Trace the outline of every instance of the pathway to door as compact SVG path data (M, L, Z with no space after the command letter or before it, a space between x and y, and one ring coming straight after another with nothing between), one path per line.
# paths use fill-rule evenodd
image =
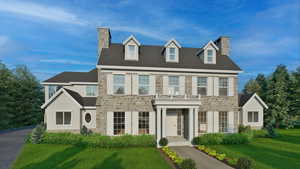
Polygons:
M170 147L170 149L174 151L180 156L183 158L189 158L193 159L196 163L196 165L197 169L233 169L233 168L211 157L197 150L193 147L185 146L181 146L183 147Z

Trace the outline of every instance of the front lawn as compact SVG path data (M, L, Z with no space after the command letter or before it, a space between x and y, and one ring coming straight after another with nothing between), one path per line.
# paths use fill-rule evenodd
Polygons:
M68 169L72 168L77 169L172 169L163 158L159 152L156 148L114 148L110 149L100 148L87 148L75 146L67 145L60 145L38 144L26 144L23 149L21 153L13 165L12 169Z
M280 137L274 139L268 138L255 138L250 144L238 145L220 145L208 146L220 152L223 152L230 157L239 158L237 157L245 156L249 157L255 160L256 164L256 169L294 169L299 168L300 164L300 129L291 129L287 130L279 130Z

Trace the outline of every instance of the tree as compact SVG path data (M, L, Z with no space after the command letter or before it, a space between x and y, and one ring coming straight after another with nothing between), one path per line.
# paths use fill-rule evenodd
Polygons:
M267 95L266 93L268 89L267 88L268 82L266 78L263 74L258 74L255 80L256 80L256 81L260 87L258 92L256 93L264 100L266 100L266 95Z
M278 128L280 124L285 122L288 118L289 106L290 104L288 98L289 78L289 74L286 68L287 67L283 65L279 65L276 69L274 73L271 75L270 80L268 84L268 89L266 98L269 106L269 108L267 111L266 116L267 123L273 120L275 120L275 124L277 128Z
M291 86L289 92L289 100L291 100L289 112L289 115L293 116L300 115L300 65L296 70L295 72L292 72L291 77Z
M245 85L243 92L246 94L259 93L261 89L260 85L259 84L256 80L252 79L250 79Z

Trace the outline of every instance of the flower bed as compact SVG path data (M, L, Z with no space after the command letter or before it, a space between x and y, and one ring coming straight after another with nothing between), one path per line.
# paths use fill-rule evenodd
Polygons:
M179 164L182 163L183 159L178 156L174 151L170 150L170 148L166 146L162 148L162 150L176 165L177 166L181 165Z
M234 158L231 158L227 157L225 153L220 153L215 150L212 149L203 145L199 145L195 147L197 149L218 160L224 162L224 163L233 167L235 167L237 163L238 160Z

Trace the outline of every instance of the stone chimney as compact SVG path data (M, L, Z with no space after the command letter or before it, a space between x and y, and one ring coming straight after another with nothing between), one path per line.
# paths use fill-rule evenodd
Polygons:
M100 55L101 49L105 48L109 48L111 41L111 36L109 28L97 28L98 32L98 55Z
M230 38L226 36L220 36L215 42L215 43L218 47L220 51L220 54L223 55L229 56L230 54Z

